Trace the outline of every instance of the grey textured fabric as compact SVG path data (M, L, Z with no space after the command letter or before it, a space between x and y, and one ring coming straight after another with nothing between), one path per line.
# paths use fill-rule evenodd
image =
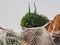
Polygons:
M37 28L29 29L28 29L21 34L21 39L26 41L27 43L27 45L54 45L54 43L51 36L50 37L50 33L46 32L48 31L42 27L39 28L35 29Z

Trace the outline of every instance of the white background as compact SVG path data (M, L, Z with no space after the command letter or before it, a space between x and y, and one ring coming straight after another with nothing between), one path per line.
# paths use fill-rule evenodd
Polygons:
M20 23L21 19L26 13L27 11L28 13L28 2L30 2L31 10L33 13L34 9L34 1L35 1L37 9L37 11L39 14L43 14L49 18L51 20L52 19L53 21L53 17L58 14L60 13L60 0L0 0L0 26L6 28L10 28L14 30L16 32L20 33L21 29Z

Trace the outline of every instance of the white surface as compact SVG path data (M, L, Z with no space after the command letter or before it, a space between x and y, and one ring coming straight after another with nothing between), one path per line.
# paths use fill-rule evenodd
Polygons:
M53 18L56 14L60 13L60 8L59 3L60 5L60 0L0 0L0 26L5 27L3 28L8 28L15 29L13 30L20 33L21 29L20 24L21 17L22 18L28 10L28 2L30 2L31 7L31 11L35 10L33 9L34 7L33 3L34 5L34 1L35 1L38 13L40 14L41 13L46 15L49 19L53 19Z

